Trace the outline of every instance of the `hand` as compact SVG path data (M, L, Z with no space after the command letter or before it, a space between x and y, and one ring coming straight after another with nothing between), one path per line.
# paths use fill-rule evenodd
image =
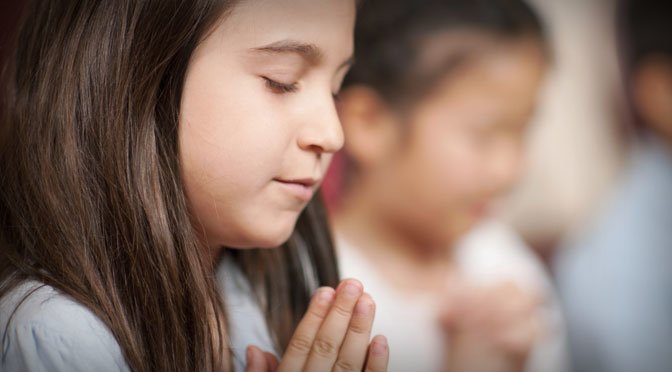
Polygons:
M502 284L491 288L478 287L458 281L450 292L440 319L449 341L449 361L447 370L451 372L510 372L523 370L529 354L542 332L542 322L539 311L541 303L540 297L511 283Z
M308 371L312 372L329 371L352 371L383 372L387 371L389 350L386 339L382 336L376 336L370 341L371 330L375 312L375 304L369 295L363 292L363 287L358 281L350 279L342 282L335 291L331 287L320 288L313 297L306 314L299 324L288 346L286 353L279 362L271 354L265 353L255 347L249 347L247 355L247 372L289 372Z

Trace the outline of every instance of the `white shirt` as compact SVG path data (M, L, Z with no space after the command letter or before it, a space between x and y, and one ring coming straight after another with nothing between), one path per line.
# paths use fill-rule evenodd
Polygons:
M446 341L438 323L438 316L441 299L425 294L410 295L393 289L358 250L343 238L337 236L340 271L343 277L352 277L361 281L376 303L377 310L372 333L386 335L390 346L390 357L389 372L404 372L408 371L433 372L443 370L446 356ZM457 245L456 258L459 268L466 278L477 284L488 285L511 281L520 286L546 295L548 304L544 311L548 336L541 340L533 351L528 364L527 371L559 372L567 370L567 361L564 329L559 309L545 270L539 261L517 236L503 224L493 221L488 221L475 229Z

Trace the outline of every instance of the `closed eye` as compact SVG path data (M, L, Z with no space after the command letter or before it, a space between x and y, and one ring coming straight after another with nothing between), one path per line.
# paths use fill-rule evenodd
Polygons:
M284 94L293 93L298 91L298 83L287 84L281 83L266 77L263 77L266 83L266 85L273 93L278 94Z

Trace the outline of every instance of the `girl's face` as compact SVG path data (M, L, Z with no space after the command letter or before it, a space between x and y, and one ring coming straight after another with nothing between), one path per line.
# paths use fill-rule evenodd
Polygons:
M352 60L355 13L355 0L251 0L240 2L202 42L193 54L187 74L182 98L179 131L181 171L194 225L207 247L225 246L239 248L278 246L288 239L299 215L318 187L332 156L343 145L343 135L334 100Z
M375 184L386 185L385 191L377 194L384 215L390 216L430 243L442 245L453 241L483 218L493 199L509 189L519 176L526 126L534 110L537 95L546 66L544 54L536 41L520 41L498 45L453 73L440 83L434 92L416 106L409 118L405 118L397 133L399 146L394 147L375 173Z

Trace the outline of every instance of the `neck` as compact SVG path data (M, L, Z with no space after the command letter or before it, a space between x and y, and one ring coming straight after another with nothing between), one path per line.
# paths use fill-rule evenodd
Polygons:
M344 201L341 207L333 217L334 229L345 239L356 247L360 253L364 256L386 276L400 278L418 278L414 283L396 283L399 288L408 285L414 288L430 285L443 280L433 280L444 276L447 270L452 269L453 265L451 243L432 243L418 238L412 233L377 209L371 202L372 199L363 194L351 193Z
M433 241L427 238L426 234L416 232L410 227L405 225L401 219L396 219L388 212L377 206L375 202L375 195L367 191L367 187L363 186L354 188L355 190L347 194L334 217L335 228L353 242L362 243L372 246L384 246L386 253L392 251L418 262L429 262L450 256L452 242L442 241Z

